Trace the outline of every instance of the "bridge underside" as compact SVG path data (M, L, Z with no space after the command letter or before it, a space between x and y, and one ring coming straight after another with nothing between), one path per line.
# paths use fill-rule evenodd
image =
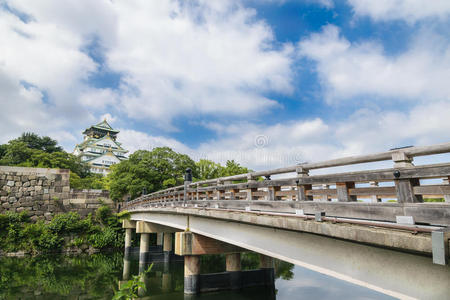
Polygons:
M248 212L216 211L209 212L201 209L150 209L133 211L131 219L163 225L182 230L186 230L301 266L331 276L375 290L399 298L414 298L443 299L449 296L450 269L448 265L444 266L432 264L431 258L423 253L431 253L431 238L429 234L414 234L397 230L390 230L375 228L345 224L333 224L295 218L275 218ZM422 254L407 253L385 248L390 247L406 250L422 252ZM350 239L361 243L351 242ZM370 246L362 243L370 243Z

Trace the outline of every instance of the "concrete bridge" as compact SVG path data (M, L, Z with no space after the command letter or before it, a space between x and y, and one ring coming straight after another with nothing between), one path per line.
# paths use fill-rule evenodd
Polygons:
M419 165L413 165L413 157L446 153L450 152L450 143L424 147L408 147L370 155L349 157L203 181L193 182L189 171L184 185L142 196L125 204L123 208L131 212L131 219L123 222L126 229L126 247L130 246L132 229L140 234L140 260L144 263L149 252L149 234L159 234L166 260L170 260L175 246L175 254L184 256L185 268L185 293L189 294L218 289L239 288L255 285L273 286L273 257L399 298L446 299L450 294L449 240L450 236L450 163ZM316 175L310 174L313 170L387 160L393 161L393 168ZM219 274L200 274L199 255L226 253L226 272ZM249 274L240 270L240 253L244 251L253 251L261 254L261 268ZM423 202L433 198L444 198L446 202Z

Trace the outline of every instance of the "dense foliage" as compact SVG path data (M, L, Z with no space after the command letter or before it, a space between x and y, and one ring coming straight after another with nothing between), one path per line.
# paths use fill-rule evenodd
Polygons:
M178 153L167 147L156 148L151 151L143 150L139 150L130 155L129 159L111 167L112 171L110 175L110 196L115 200L122 199L124 195L129 195L134 198L140 195L144 187L149 192L151 192L177 185L182 184L184 180L184 176L186 168L192 168L194 177L197 175L195 162L189 156Z
M222 177L235 175L247 173L253 171L245 167L240 166L238 163L233 160L227 160L225 167L219 164L209 160L202 159L196 163L197 172L198 176L197 175L196 180L201 180L212 179Z
M4 214L0 214L0 249L6 252L26 251L33 253L42 253L58 251L64 246L67 247L84 245L99 249L123 247L124 242L123 231L121 227L120 215L112 213L111 209L106 206L102 206L97 211L95 216L89 215L84 219L80 217L78 213L72 212L56 215L53 218L48 224L43 221L32 222L25 211L20 213L16 213L8 212ZM69 245L64 244L64 237L77 236Z

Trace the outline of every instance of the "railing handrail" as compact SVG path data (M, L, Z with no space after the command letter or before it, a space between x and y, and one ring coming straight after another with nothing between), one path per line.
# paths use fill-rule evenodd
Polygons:
M450 142L433 145L393 149L388 151L372 154L355 156L351 156L312 163L299 164L286 167L262 171L258 171L236 175L229 176L199 181L189 184L189 187L193 187L206 184L217 183L222 183L226 181L232 181L255 178L261 176L268 176L296 172L300 169L306 171L314 169L319 169L366 163L390 160L393 158L393 154L402 153L409 158L420 156L439 154L450 152ZM158 194L184 189L184 185L177 186L151 193L145 196L159 195Z

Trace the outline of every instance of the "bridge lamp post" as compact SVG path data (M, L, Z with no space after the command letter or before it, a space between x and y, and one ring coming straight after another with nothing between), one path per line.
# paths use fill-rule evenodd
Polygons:
M187 167L184 180L184 206L186 206L187 198L187 190L189 186L192 182L192 171L189 167L188 169Z

